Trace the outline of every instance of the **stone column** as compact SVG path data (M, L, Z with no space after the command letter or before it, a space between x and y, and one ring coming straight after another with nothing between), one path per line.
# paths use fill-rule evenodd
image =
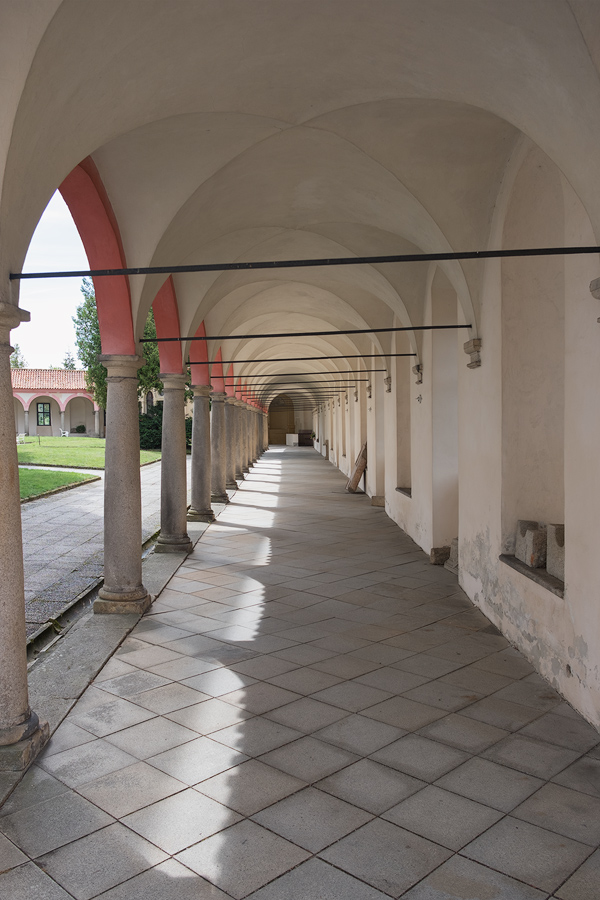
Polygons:
M94 613L143 613L151 605L151 598L142 582L141 551L141 502L139 429L137 387L137 371L146 361L137 355L100 355L99 360L107 369L107 430L105 454L104 517L104 583L94 604Z
M236 414L235 401L233 397L227 396L225 402L225 423L226 445L226 489L237 490L236 473Z
M244 473L249 473L249 446L248 442L249 420L249 413L248 406L243 401L242 412L242 469Z
M211 493L213 502L224 503L229 502L226 490L226 445L225 422L225 392L212 391L211 396Z
M60 415L60 426L61 432L66 430L65 429L65 412L61 410Z
M209 397L211 389L209 385L196 385L192 387L194 392L193 411L191 485L191 505L188 511L188 520L195 521L212 522L215 518L211 505L211 439Z
M241 401L236 399L234 404L235 408L235 477L238 482L244 479L242 460L243 411L242 409L243 405Z
M26 435L29 435L29 410L25 408L24 413L24 431Z
M185 375L181 374L161 374L159 378L163 381L164 389L162 430L161 497L161 529L155 549L158 552L191 552L193 546L187 532L186 440L184 406Z
M100 437L100 413L99 409L94 411L94 437Z
M49 739L48 723L41 723L35 713L30 709L28 697L23 557L17 452L10 364L10 330L29 318L29 313L10 304L0 302L0 453L2 461L0 468L0 584L0 771L21 770L27 767Z

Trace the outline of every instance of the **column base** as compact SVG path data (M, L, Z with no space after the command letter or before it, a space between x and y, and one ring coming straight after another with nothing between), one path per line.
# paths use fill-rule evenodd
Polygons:
M235 479L236 477L236 481L240 482L244 480L245 479L245 475L241 470L240 472L236 472Z
M47 722L39 722L37 728L26 738L16 743L0 747L0 772L23 771L30 765L47 743L50 737L49 726Z
M222 494L223 495L213 494L211 496L211 502L226 504L230 502L228 497L226 493Z
M197 510L192 507L189 507L187 515L187 521L205 522L209 523L215 521L216 517L212 509L202 510Z
M237 481L231 481L226 483L226 488L229 490L236 490L238 487Z
M183 535L176 535L172 536L166 535L159 535L154 551L163 553L180 552L190 553L193 548L192 542L187 534Z
M121 593L107 589L101 588L98 593L98 597L95 601L93 607L94 614L137 614L142 615L151 605L153 599L142 584L137 590Z

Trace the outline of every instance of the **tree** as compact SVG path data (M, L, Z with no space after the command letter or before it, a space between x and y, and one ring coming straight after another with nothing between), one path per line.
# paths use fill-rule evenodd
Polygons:
M72 318L75 325L77 353L86 370L86 385L100 407L106 410L106 369L98 360L98 356L101 352L101 340L93 281L89 278L83 278L81 289L84 298L83 302L77 309L76 316ZM151 390L163 391L163 384L159 377L160 368L158 344L143 344L146 363L138 372L138 393L145 393ZM156 329L153 312L150 310L145 324L143 337L151 339L156 338Z
M15 343L13 351L10 357L10 364L12 368L26 368L27 364L17 343Z
M76 361L73 355L69 349L65 355L63 362L63 368L69 370L74 370L76 367Z

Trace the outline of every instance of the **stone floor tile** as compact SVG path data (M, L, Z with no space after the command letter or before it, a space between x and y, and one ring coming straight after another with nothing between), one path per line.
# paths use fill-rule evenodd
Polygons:
M7 900L55 900L72 900L72 895L68 894L54 881L33 863L29 862L25 865L18 867L0 875L0 895Z
M108 736L105 740L134 757L142 760L198 738L196 732L161 716L125 729Z
M476 720L469 719L459 714L451 714L421 729L419 733L426 736L466 751L470 753L476 753L480 752L508 735L507 731Z
M145 721L154 717L154 713L126 700L115 698L91 709L81 711L77 703L68 721L72 722L97 737L103 737L132 725Z
M64 845L110 824L115 820L88 801L70 791L39 803L28 807L0 819L0 831L29 856L33 858Z
M157 714L165 714L209 699L209 695L204 694L189 687L175 682L130 697L129 700Z
M312 783L325 777L357 760L356 755L309 736L305 736L299 740L270 752L261 757L261 761L284 771L308 783Z
M247 759L245 755L205 737L201 737L149 758L147 762L151 765L188 785L193 785L243 762Z
M320 854L322 858L385 893L397 898L409 888L442 863L451 855L449 851L431 842L390 823L375 819Z
M221 667L187 679L183 681L183 684L193 689L209 695L213 697L219 697L256 683L256 680L224 667Z
M67 786L34 763L29 769L0 808L0 818L50 799L68 791Z
M492 762L474 757L438 780L436 785L507 813L528 797L543 785L543 781L537 778Z
M440 777L463 763L469 758L467 753L416 734L410 734L372 754L372 759L385 765L428 782L436 781Z
M237 900L248 895L285 872L295 867L309 856L307 852L275 835L248 819L193 846L179 854L177 858L185 865L216 885Z
M231 900L230 896L224 893L174 859L169 859L162 863L110 890L102 895L102 900Z
M6 837L0 833L0 874L16 867L28 861L27 857L23 854L21 850Z
M294 702L270 711L267 717L275 721L305 733L311 733L347 716L348 712L338 707L330 705L312 698L303 698Z
M298 700L301 695L265 682L256 682L256 683L221 696L224 701L255 714L261 714Z
M333 658L337 656L336 652L331 650L310 645L303 644L282 650L273 654L276 657L302 665L312 665L324 660Z
M170 776L143 762L138 762L133 765L105 775L78 788L78 792L104 811L116 818L120 818L134 811L185 789L186 785Z
M474 666L488 672L509 677L516 680L520 679L534 672L534 668L522 655L510 648L510 650L504 650L486 657L476 662Z
M522 729L521 733L534 738L584 753L598 744L600 736L597 730L579 716L560 715L552 712L544 715Z
M440 679L446 683L457 685L466 689L475 691L485 696L493 693L512 683L512 679L504 676L485 671L473 665L456 669L442 676Z
M163 647L154 645L156 641L160 642L162 639L162 633L167 626L161 627L157 625L149 632L143 632L144 640L150 638L151 645L144 649L135 650L120 657L120 662L129 664L133 667L144 669L180 658L179 654Z
M380 892L319 859L311 859L249 896L246 900L309 900L385 900L390 896Z
M311 667L300 667L292 671L269 678L268 681L272 684L285 689L290 690L302 695L309 695L332 686L342 681L340 677L332 675Z
M539 709L545 711L551 710L562 702L560 695L541 679L532 681L532 675L528 678L515 682L498 691L495 696L500 699Z
M505 900L546 900L547 894L473 861L457 855L453 857L429 875L415 887L403 895L403 900L465 900L465 896L470 900ZM577 898L577 900L587 900L587 898Z
M547 784L511 812L512 816L595 847L600 843L600 799L570 789L557 784Z
M40 759L38 765L72 788L82 785L103 775L131 765L137 761L135 757L113 745L104 739L98 739L92 742Z
M430 785L382 814L382 818L453 850L457 851L503 817L502 813L448 791Z
M257 760L251 760L241 765L197 784L195 789L245 816L249 816L305 787L305 782Z
M264 680L289 672L300 667L297 663L290 662L272 655L267 656L258 656L249 660L234 664L231 668L235 671L255 679Z
M437 708L401 697L393 697L363 711L363 715L402 729L406 731L414 731L444 716L445 712Z
M94 680L94 684L100 684L104 681L110 680L120 675L125 674L134 670L134 667L124 662L119 658L113 656L103 667Z
M434 680L408 691L404 693L404 697L450 712L458 711L472 704L481 699L483 695L456 685L450 684L441 680Z
M560 900L596 900L600 895L600 851L596 850L556 892L554 896Z
M192 657L183 656L179 656L175 660L150 667L149 670L172 681L181 681L206 672L219 668L219 664Z
M371 760L363 759L316 783L316 787L370 812L380 814L394 805L425 787L425 782L394 770Z
M205 735L249 719L252 714L216 698L208 700L186 708L165 715L165 717L199 733Z
M500 699L495 694L473 703L462 711L462 715L482 721L490 725L510 731L517 731L541 715L541 711L533 707L519 704Z
M580 759L556 775L552 780L556 783L590 795L600 799L600 760L588 755Z
M165 853L118 823L107 827L44 855L37 860L37 864L77 900L88 900L166 859Z
M544 891L552 892L568 878L590 854L590 847L522 821L506 817L460 851L463 855Z
M366 756L393 742L404 734L402 730L368 718L362 715L355 714L346 717L314 733L314 737L324 740L337 746L359 755Z
M297 845L314 853L318 852L356 829L371 819L372 815L336 797L313 788L308 787L255 814L253 820Z
M495 762L544 779L550 778L565 769L572 762L580 756L578 752L527 737L522 734L512 734L483 752L482 756ZM577 790L583 789L575 784L566 784Z
M94 740L95 736L76 725L72 720L64 720L59 727L52 735L49 742L44 749L44 756L50 756L68 749L71 749Z
M366 662L371 662L386 666L393 666L398 662L415 655L410 651L380 643L367 646L351 652L348 656Z
M252 757L258 756L301 737L303 733L261 716L256 716L241 723L235 724L212 733L212 739Z
M138 670L128 674L122 675L102 683L102 690L123 698L127 698L144 691L152 689L168 683L168 679L162 677L150 672L146 672L142 670Z
M180 851L233 824L241 818L237 813L211 798L192 789L188 789L159 801L134 812L123 818L123 824L171 855Z
M423 676L401 670L400 668L392 667L381 667L357 678L355 682L360 683L389 692L393 694L402 694L427 682L428 678Z
M391 692L366 685L356 681L344 682L316 693L312 698L355 713L378 704L392 696Z

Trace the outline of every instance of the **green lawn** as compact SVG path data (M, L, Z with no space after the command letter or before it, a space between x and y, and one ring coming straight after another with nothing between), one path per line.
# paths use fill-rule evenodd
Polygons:
M23 469L19 469L20 495L22 499L34 497L63 486L84 481L99 477L85 474L39 470Z
M26 444L17 446L19 463L26 465L47 465L69 467L105 469L105 439L69 436L65 438L61 437L36 437L25 437ZM140 464L160 459L161 455L160 451L140 450Z

